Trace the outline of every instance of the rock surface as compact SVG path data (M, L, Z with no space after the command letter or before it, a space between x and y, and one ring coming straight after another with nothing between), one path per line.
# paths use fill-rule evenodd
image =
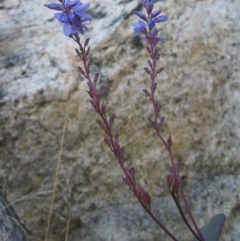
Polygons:
M48 240L58 240L85 241L137 241L170 240L153 222L144 212L121 179L122 174L112 154L104 144L103 135L96 124L96 115L90 105L86 90L86 81L82 79L76 68L80 63L74 51L75 44L63 35L60 24L53 18L53 12L43 7L43 0L0 0L1 31L0 40L0 175L1 183L22 222L34 234L27 236L28 240L44 240L46 232L55 174L57 166L66 114L68 112L57 185L48 235ZM163 129L164 137L172 133L174 158L182 164L182 171L187 177L184 187L191 206L200 227L206 224L213 215L222 212L226 214L227 220L220 240L239 240L240 236L239 228L240 216L239 200L240 186L239 168L240 128L240 72L239 68L240 58L240 0L207 0L203 1L191 0L168 0L156 2L156 6L169 16L169 21L161 25L161 35L167 40L166 44L160 46L162 55L160 65L166 68L159 77L157 97L162 104L162 114L167 119ZM133 33L131 23L137 18L132 15L133 10L140 9L139 1L102 1L92 0L90 13L93 17L90 27L91 31L86 35L91 36L93 71L101 71L101 83L105 89L105 98L108 104L109 112L117 115L115 127L120 136L120 141L125 145L128 165L135 165L139 183L145 187L152 196L154 210L180 240L194 240L182 223L179 215L167 191L165 179L167 174L166 167L168 160L167 154L146 121L146 117L151 115L151 105L142 92L150 83L143 69L148 58L143 43L138 39L130 39Z
M0 240L9 241L26 241L22 225L17 215L14 210L5 197L2 191L0 189Z

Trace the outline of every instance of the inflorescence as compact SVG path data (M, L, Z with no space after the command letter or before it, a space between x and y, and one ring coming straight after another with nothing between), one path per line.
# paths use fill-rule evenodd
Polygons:
M88 31L89 29L84 25L83 24L84 22L92 20L92 17L88 14L85 13L90 6L90 3L86 3L84 4L79 0L69 1L71 0L59 0L60 3L54 3L44 4L44 6L54 10L60 11L59 13L55 13L54 15L57 20L61 23L63 24L63 30L64 34L68 37L72 34L73 35L80 33L84 35L84 31Z
M81 74L87 81L90 100L91 105L98 114L99 118L96 122L104 132L104 141L114 154L124 174L123 179L144 209L148 214L174 241L179 241L162 223L154 214L151 207L151 198L148 192L141 186L137 184L135 167L126 167L125 162L125 155L124 146L120 145L119 140L119 135L113 133L112 127L115 119L115 115L108 116L107 107L106 103L102 99L102 91L97 86L97 82L99 77L99 73L91 74L90 68L92 60L88 59L90 51L89 43L90 39L88 37L82 44L79 33L83 35L89 29L83 24L93 18L86 12L90 6L90 3L83 4L80 0L59 0L60 3L54 3L44 4L44 6L60 12L54 14L55 18L63 25L63 31L66 36L73 39L78 46L75 50L82 62L83 66L78 68ZM148 66L144 68L145 72L149 75L150 83L149 89L142 90L152 103L153 111L153 118L147 117L150 124L163 144L168 153L170 161L168 168L169 173L166 178L167 185L170 193L186 225L195 237L195 240L203 241L210 240L205 238L207 235L212 238L212 227L209 223L209 234L206 229L204 238L196 223L181 185L184 179L180 174L180 164L175 162L172 152L172 143L171 134L166 140L162 135L161 128L164 122L164 117L160 117L161 105L155 100L155 92L157 85L156 78L163 68L157 68L157 63L160 58L160 54L155 46L159 43L164 43L166 40L159 35L159 30L155 27L159 23L166 22L169 18L164 15L160 15L162 11L158 10L153 11L154 4L154 0L142 0L141 2L146 13L138 11L133 12L139 17L139 20L133 23L134 36L143 35L142 39L146 44L146 49L149 55ZM217 214L210 222L214 219L216 226L214 231L217 238L220 236L221 229L225 219L225 214ZM185 209L182 208L178 197L182 198ZM185 217L187 213L189 218Z

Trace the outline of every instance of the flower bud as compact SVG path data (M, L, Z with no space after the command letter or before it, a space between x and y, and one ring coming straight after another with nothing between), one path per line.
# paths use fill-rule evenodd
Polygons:
M135 180L135 171L134 167L130 167L128 170L129 173L132 179Z
M87 38L84 43L84 47L86 47L88 44L90 40L90 38Z
M167 184L169 188L171 187L173 182L173 178L171 174L168 174L167 177Z
M105 137L104 140L106 144L110 147L111 147L111 142L109 138L110 137Z
M167 144L170 149L172 145L172 142L171 135L170 135L167 140Z
M114 121L115 117L115 115L112 115L109 119L108 123L110 127L111 127Z
M150 92L149 94L148 90L144 89L143 91L147 97L150 97Z

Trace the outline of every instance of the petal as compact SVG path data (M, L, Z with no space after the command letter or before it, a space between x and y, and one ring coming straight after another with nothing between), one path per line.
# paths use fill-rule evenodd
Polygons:
M151 18L153 18L157 16L161 13L161 10L157 10L155 11L151 14Z
M151 29L152 28L155 26L155 21L153 19L149 19L148 21L148 25Z
M57 20L62 23L69 23L69 19L67 14L65 13L55 13L54 15Z
M79 5L81 4L79 4L74 7L74 9L77 15L78 14L79 15L84 12L90 7L90 3L86 3L86 4Z
M150 36L153 37L157 35L157 31L155 27L154 26L150 32Z
M167 42L166 41L164 38L160 37L158 37L158 41L163 43Z
M146 0L146 9L149 15L151 13L153 8L154 2L154 0Z
M92 20L92 17L88 14L84 13L78 14L76 13L78 16L85 19L85 21L90 20Z
M71 28L72 34L77 34L79 31L80 30L76 27L73 27Z
M71 12L69 12L68 15L69 22L73 22L72 21L75 15Z
M82 24L78 29L79 32L83 35L84 35L84 26Z
M147 20L146 16L144 16L146 15L139 11L134 11L134 15L135 14L140 18L144 20Z
M145 31L146 28L144 22L140 20L136 21L138 22L133 22L133 26L135 31L141 31L139 32Z
M81 3L80 0L78 4L74 6L74 9L77 8L77 7L82 5L84 3Z
M87 31L89 31L89 28L83 25L82 24L82 28L86 30ZM84 36L84 33L83 34Z
M44 4L44 6L50 9L57 10L58 11L62 11L64 9L62 4L56 3L51 3L47 4Z
M78 30L78 28L74 27L73 27L69 24L64 24L63 27L63 31L66 37L69 37L70 34L77 34Z
M164 22L168 20L168 16L159 16L154 19L155 23L160 22Z
M64 24L63 27L63 31L66 37L70 37L69 36L71 33L71 25L69 24Z
M69 1L71 0L65 0L65 5L67 8L71 8L79 3L79 0Z
M146 7L148 8L152 8L154 4L154 1L152 0L146 0Z
M144 7L146 6L146 0L142 0L141 2Z

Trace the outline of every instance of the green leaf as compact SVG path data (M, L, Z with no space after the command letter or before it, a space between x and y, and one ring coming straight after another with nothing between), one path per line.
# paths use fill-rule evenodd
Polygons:
M202 235L205 240L206 241L218 241L221 233L222 228L226 219L226 217L223 213L219 213L221 214L218 214L213 217L212 218L209 223L201 228L200 231ZM195 237L194 241L198 241Z

